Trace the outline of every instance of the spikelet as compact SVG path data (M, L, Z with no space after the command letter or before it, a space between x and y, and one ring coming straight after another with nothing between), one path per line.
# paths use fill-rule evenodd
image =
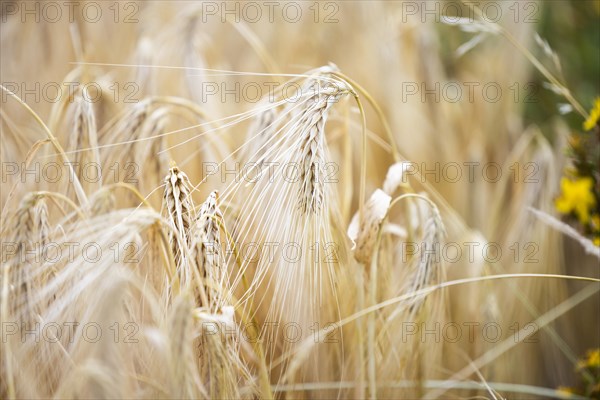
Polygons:
M212 285L222 285L224 276L221 243L219 229L219 223L222 222L223 216L218 205L218 191L213 191L202 205L195 223L193 245L193 252L199 269L203 277L212 283L206 290L209 303L208 306L212 311L218 311L220 304L219 297L219 292Z
M443 271L443 259L441 252L442 241L445 234L445 229L438 209L432 205L429 218L426 220L422 229L423 235L421 242L419 244L420 250L417 256L418 260L409 279L407 293L413 293L432 285L440 283ZM410 314L413 316L417 314L422 307L425 301L424 296L416 296L408 302Z
M329 86L325 87L318 81L314 81L308 86L308 90L316 93L306 101L309 105L302 113L298 124L302 140L300 148L300 178L299 207L304 214L317 214L321 211L325 197L323 168L325 159L324 155L325 137L324 127L327 119L329 109L338 98L341 92L339 87Z
M53 271L43 268L46 247L50 241L51 228L48 216L48 210L45 199L40 196L35 207L34 216L35 234L34 239L36 243L36 251L38 251L37 259L35 263L36 267L42 272L34 278L33 286L34 291L44 286L53 275Z
M131 140L136 138L142 125L148 116L153 103L152 99L146 99L134 104L131 108L127 109L120 119L116 121L116 122L106 134L106 143L112 143L127 140Z
M153 165L155 169L153 172L160 176L163 165L167 165L165 162L167 155L162 151L166 148L164 137L161 137L154 141L150 149L150 157L155 158ZM155 112L146 123L151 125L149 129L148 128L149 133L146 137L155 137L164 133L165 129L165 122L162 116L163 113ZM140 166L142 164L140 159ZM154 114L160 114L157 116Z
M171 317L169 323L169 330L171 363L170 368L171 373L170 386L171 395L175 398L185 398L189 397L192 391L190 387L191 379L190 374L193 370L194 364L192 358L193 353L191 344L192 324L192 307L190 302L184 297L179 297L175 301L172 307Z
M239 387L233 383L250 376L248 368L241 356L239 339L243 334L235 322L233 306L224 306L216 313L197 311L196 316L201 322L203 328L202 333L197 343L197 354L200 361L200 376L210 392L210 398L240 398Z
M45 200L42 198L40 198L36 205L34 214L36 219L35 224L36 228L37 242L43 247L48 243L49 239L50 231L50 227L48 219L48 209Z
M186 258L189 253L191 237L189 232L194 219L194 207L190 191L191 186L187 175L176 166L172 166L164 180L165 188L163 202L166 213L166 217L171 227L169 231L169 239L177 268L184 282L189 282L190 278Z
M169 113L167 109L163 107L151 112L142 123L139 129L137 138L141 141L131 144L131 151L129 156L135 164L136 168L143 168L144 174L144 179L135 179L136 186L139 187L142 193L150 192L158 184L159 184L165 169L168 165L169 158L167 152L164 151L166 147L165 137L161 136L165 131Z
M274 107L269 107L259 112L254 122L249 129L247 136L248 141L252 142L247 159L256 163L258 167L262 166L266 160L265 158L270 140L275 131L276 125L277 114ZM268 107L265 105L261 105L261 108Z
M73 102L73 120L74 126L70 134L68 149L71 151L77 151L74 155L74 167L78 177L87 191L92 187L98 187L102 181L102 175L100 165L100 157L98 149L98 141L95 115L89 95L85 92L80 92L75 95Z
M114 194L109 190L105 189L101 189L95 192L90 200L90 210L92 216L98 216L109 212L114 210L116 201Z
M125 143L122 145L114 148L109 152L104 152L102 162L105 170L108 171L117 167L124 169L127 173L130 163L136 163L135 156L139 150L137 148L144 123L150 114L153 103L151 99L145 99L135 104L126 110L123 115L107 128L102 130L103 134L99 135L99 145L112 145L115 143ZM129 176L126 173L117 175L118 179L127 181Z
M21 314L25 320L33 317L32 291L34 284L34 274L33 267L40 262L42 243L48 240L48 228L47 209L40 194L34 192L26 195L17 208L8 225L13 227L13 232L6 243L14 248L13 256L3 255L4 268L8 268L8 284L12 289L9 301L9 309L16 315Z
M381 228L381 224L386 216L390 206L391 201L391 197L378 188L371 196L365 205L363 212L362 218L359 218L359 212L355 214L349 226L347 233L353 243L354 256L356 260L364 264L370 263L378 235Z

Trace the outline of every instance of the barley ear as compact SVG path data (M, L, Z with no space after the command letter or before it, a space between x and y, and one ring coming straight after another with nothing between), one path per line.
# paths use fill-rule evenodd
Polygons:
M203 277L211 283L206 289L209 304L207 305L212 311L217 311L221 302L219 292L214 286L223 284L224 275L221 243L219 226L223 220L223 216L218 205L218 191L213 191L202 205L195 223L193 243L193 253L198 267Z
M169 238L174 258L179 272L183 281L188 282L190 277L187 270L187 257L190 247L190 230L194 217L194 207L191 195L191 185L187 175L173 164L164 180L165 187L163 199L163 202L166 213L166 218L170 225Z
M359 213L355 214L351 222L347 232L353 244L354 256L356 260L366 265L370 263L372 257L374 252L378 234L381 228L381 225L387 214L392 200L390 196L378 188L371 196L365 205L362 217L359 217Z

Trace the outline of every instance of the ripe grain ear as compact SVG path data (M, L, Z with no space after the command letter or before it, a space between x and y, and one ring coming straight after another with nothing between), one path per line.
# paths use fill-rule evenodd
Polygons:
M307 100L308 107L303 112L298 125L301 129L300 134L302 139L300 150L300 176L299 207L304 214L318 214L322 209L325 195L323 170L325 158L324 153L324 143L325 137L324 127L329 109L339 94L335 89L322 87L319 81L315 81L308 89L316 94Z
M223 222L223 216L218 205L218 191L213 191L202 205L194 224L192 251L194 257L201 274L209 283L206 292L209 304L205 305L211 310L216 311L220 309L222 297L219 288L223 287L226 274L224 270L219 224Z
M163 198L163 207L166 213L166 218L169 223L172 230L169 231L169 240L177 268L180 274L187 275L187 258L191 244L190 229L194 220L194 207L191 195L191 187L188 176L176 166L169 168L169 172L164 180L165 188ZM189 281L190 276L181 276L182 280Z

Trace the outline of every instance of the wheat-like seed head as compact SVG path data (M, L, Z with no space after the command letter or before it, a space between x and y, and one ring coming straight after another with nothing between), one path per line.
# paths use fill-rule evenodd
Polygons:
M415 292L434 284L440 283L442 276L442 263L443 259L441 253L442 240L445 235L445 229L439 211L435 206L431 205L430 214L423 227L423 237L420 244L422 247L418 255L418 261L415 269L412 275L409 279L409 287L408 292ZM418 296L410 301L409 311L412 316L416 315L423 305L425 301L424 296Z
M209 303L209 308L214 311L218 310L219 302L219 291L215 289L212 285L221 285L224 276L219 224L224 219L218 205L218 191L213 191L202 205L195 222L193 250L198 267L205 278L212 282L211 287L208 287L206 291Z
M94 193L90 201L90 210L92 216L97 216L108 213L115 209L116 200L114 195L111 190L104 189L100 189Z
M93 152L98 151L92 148L97 146L97 136L96 120L91 101L82 93L78 93L74 99L74 113L73 117L74 121L74 128L71 135L69 147L71 150L80 149L88 149ZM79 152L77 155L78 158L83 157Z
M74 152L72 160L74 163L74 170L85 191L88 192L97 189L101 186L102 179L101 168L99 168L101 161L98 146L98 134L96 120L91 100L90 100L86 90L79 91L73 96L72 113L72 128L69 126L70 135L68 139L68 150ZM100 175L92 182L89 175L92 171ZM95 165L99 167L92 169L89 168Z
M310 105L301 113L299 125L302 141L300 147L300 178L299 207L304 214L316 214L321 211L325 196L323 171L325 159L324 153L325 139L324 128L329 108L339 97L341 90L337 87L323 87L319 81L309 83L308 90L316 92L306 102Z
M167 165L167 154L162 150L165 150L165 140L163 136L159 136L165 131L165 122L167 114L166 110L160 109L151 114L150 116L144 124L143 132L140 136L145 138L154 137L158 137L152 143L148 150L141 152L136 159L137 165L144 165L144 162L149 159L151 160L152 176L158 179L162 173L162 168Z
M277 115L275 107L269 107L259 113L249 130L247 136L248 140L253 143L249 150L248 156L248 160L256 162L258 167L262 166L264 164L270 138L276 131L276 123Z
M32 303L31 299L34 282L32 269L40 255L41 247L48 239L49 226L46 206L42 196L38 193L34 192L26 195L17 208L10 224L14 229L7 242L15 246L15 254L7 260L8 276L8 281L13 291L10 297L10 310L15 313L20 312L27 318L32 316Z
M179 297L172 306L173 308L171 317L169 322L170 336L171 372L172 376L170 389L172 394L176 397L180 398L189 396L186 383L189 379L190 366L191 344L192 316L192 307L187 298Z
M99 136L100 145L107 145L126 142L123 146L120 146L112 151L104 153L103 162L105 168L110 168L128 161L133 160L136 153L136 145L141 133L142 126L150 114L153 103L152 99L146 99L141 101L125 111L114 123L107 128L102 130L103 134Z
M115 136L125 135L126 138L133 139L137 136L142 125L150 113L150 109L153 104L152 100L150 99L135 104L114 127L113 134Z
M355 214L348 229L348 235L355 245L354 249L354 256L356 260L364 264L369 264L373 255L378 235L380 231L382 222L386 216L390 206L391 201L391 197L378 188L371 196L365 205L363 211L363 215L359 217L359 213Z
M170 224L172 229L177 232L177 236L169 230L169 238L172 248L174 259L181 274L187 269L183 266L189 248L191 239L189 231L194 219L194 207L190 191L191 186L187 175L176 166L172 166L164 180L165 188L163 200L166 211L166 217Z
M49 239L50 231L50 225L48 219L48 210L46 202L43 198L40 198L36 205L34 214L35 216L35 221L37 241L43 246L47 244Z

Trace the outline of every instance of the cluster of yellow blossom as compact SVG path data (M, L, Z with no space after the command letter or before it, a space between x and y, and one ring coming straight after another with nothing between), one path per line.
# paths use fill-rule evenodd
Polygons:
M592 162L593 167L587 167L579 171L574 168L569 173L569 177L562 177L560 184L560 194L555 201L555 207L558 212L564 215L573 216L578 221L586 235L590 235L593 242L596 246L600 246L600 215L598 205L598 194L595 186L598 176L589 171L597 167L594 152L590 150L589 140L592 137L573 134L570 139L571 145L574 150L574 157L580 164ZM600 98L596 98L589 116L583 124L584 131L590 131L599 126L600 118Z
M574 212L582 224L588 224L590 220L590 211L596 204L596 200L592 192L594 181L588 177L576 178L574 181L564 177L561 180L561 195L556 199L555 204L556 208L560 213L567 214Z
M576 369L581 375L581 383L576 387L572 387L560 386L556 391L566 396L575 395L585 396L592 399L598 399L600 395L600 350L599 348L587 351L587 355L578 361Z
M594 369L600 368L600 349L594 349L588 351L585 358L579 361L577 367L579 369L589 368Z
M589 131L591 130L597 125L600 118L600 97L595 99L594 105L591 111L589 116L586 120L583 125L583 127L585 131Z

